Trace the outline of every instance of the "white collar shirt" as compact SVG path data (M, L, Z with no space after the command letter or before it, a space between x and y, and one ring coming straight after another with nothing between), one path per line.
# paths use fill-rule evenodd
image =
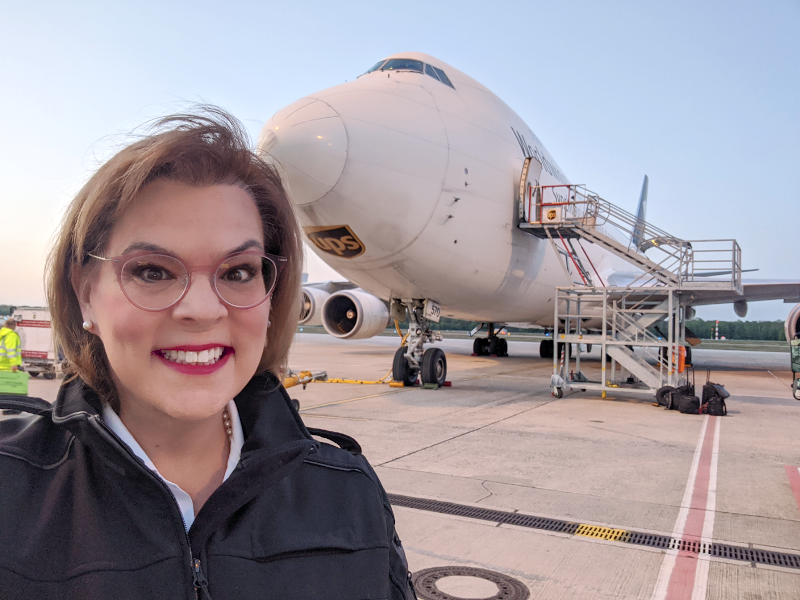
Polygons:
M128 430L115 411L108 405L103 406L102 417L106 424L130 449L144 464L148 468L164 481L177 502L187 533L193 522L196 515L191 497L177 485L164 478L158 471L154 464ZM241 451L244 441L243 430L235 403L232 399L227 405L227 410L231 420L233 433L232 433L229 456L223 481L227 480L241 458Z

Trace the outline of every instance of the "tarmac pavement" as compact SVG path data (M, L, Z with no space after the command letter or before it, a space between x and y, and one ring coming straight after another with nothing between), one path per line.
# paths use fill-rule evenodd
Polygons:
M618 393L601 400L599 393L574 393L557 400L550 393L551 361L538 358L538 344L515 341L510 337L508 358L471 357L471 340L446 340L438 345L447 352L449 389L393 388L385 384L314 383L288 390L301 404L301 415L308 426L339 431L356 438L390 494L547 518L581 526L566 533L396 506L397 527L413 571L446 566L478 567L510 576L526 585L532 598L562 599L605 598L681 599L686 598L800 599L800 569L714 556L707 553L621 542L631 532L703 544L723 544L800 556L800 485L793 491L792 476L800 482L800 452L796 436L800 404L791 397L788 354L694 349L698 389L705 381L705 369L731 392L727 417L686 415L652 406L652 399ZM289 363L294 370L325 370L331 378L378 380L388 372L399 340L383 336L351 343L320 334L297 334ZM459 598L491 597L496 584L466 576L439 579L438 589ZM30 393L53 401L58 382L31 379ZM599 367L597 349L581 364L588 372ZM582 534L593 527L608 539Z

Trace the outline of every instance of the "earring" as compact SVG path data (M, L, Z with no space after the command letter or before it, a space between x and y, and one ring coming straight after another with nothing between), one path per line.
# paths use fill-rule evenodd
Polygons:
M268 320L268 327L272 326L271 325L271 320Z
M91 321L85 320L82 325L83 329L87 331L91 330L93 326L93 324Z

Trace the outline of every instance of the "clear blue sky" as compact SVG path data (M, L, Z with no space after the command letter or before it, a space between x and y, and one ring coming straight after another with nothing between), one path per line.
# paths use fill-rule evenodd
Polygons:
M743 248L744 268L760 268L754 277L800 279L794 241L800 217L800 196L796 180L800 154L800 2L796 0L683 2L364 2L106 2L3 2L0 23L0 203L4 226L0 241L0 303L42 303L42 270L47 246L68 201L93 169L124 141L123 134L152 117L177 110L186 102L203 101L221 105L245 122L254 138L274 111L305 95L352 79L387 54L404 51L428 52L481 81L517 111L548 148L568 176L625 208L634 209L644 173L651 177L648 220L685 239L736 237ZM788 304L751 305L749 319L784 319ZM700 310L703 318L735 319L728 307Z

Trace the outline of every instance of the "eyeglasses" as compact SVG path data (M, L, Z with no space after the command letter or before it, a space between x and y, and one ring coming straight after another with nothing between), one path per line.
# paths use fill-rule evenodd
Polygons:
M212 288L221 301L231 307L245 309L254 307L264 302L273 293L280 271L288 260L282 257L247 251L226 257L216 266L198 266L190 270L183 262L173 256L155 253L138 253L108 258L89 254L92 258L112 262L117 274L120 287L123 293L130 302L141 309L154 312L164 310L178 303L186 294L191 284L192 273L205 272L209 274Z

